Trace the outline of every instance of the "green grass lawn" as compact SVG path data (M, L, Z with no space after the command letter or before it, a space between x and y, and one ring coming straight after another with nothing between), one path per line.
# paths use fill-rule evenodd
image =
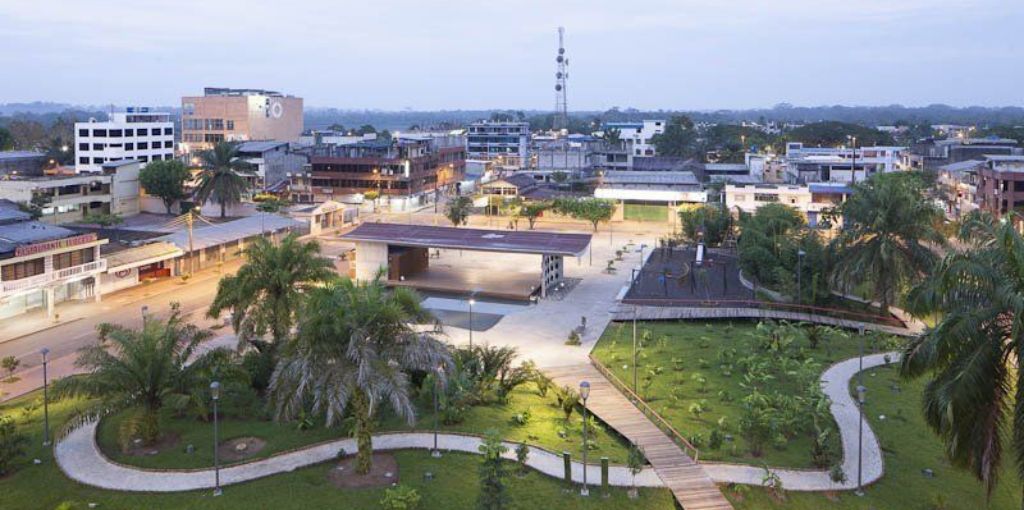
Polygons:
M558 407L552 391L542 398L532 382L514 389L509 404L472 407L466 414L465 422L452 425L441 424L441 430L479 435L489 429L497 429L506 440L527 442L556 452L569 451L574 459L582 457L581 417L578 412L573 414L568 425L564 420L564 415ZM98 441L105 454L118 462L152 468L195 468L213 465L212 424L191 418L175 418L165 413L162 432L176 435L180 438L176 446L154 455L134 456L123 454L117 442L117 432L124 413L104 418L99 428ZM342 427L327 429L320 425L300 432L294 423L279 423L268 420L244 420L226 419L221 422L221 441L246 436L256 436L266 441L268 445L253 458L265 457L281 451L328 440L348 437ZM628 448L620 437L608 432L602 424L589 430L597 448L590 451L591 459L607 455L613 463L625 464ZM380 432L413 430L433 431L432 402L416 402L419 409L417 426L411 429L405 421L385 412L377 428ZM512 416L525 411L531 414L526 425L515 424ZM190 444L194 446L194 453L186 453L185 448Z
M816 510L824 508L843 510L895 509L918 510L942 509L949 510L975 510L981 508L996 510L1020 508L1021 485L1014 473L1011 462L1005 462L1000 484L986 506L983 486L966 472L952 467L945 459L941 443L924 422L920 409L920 399L927 379L912 381L897 380L896 372L891 367L866 370L864 379L868 397L865 409L872 427L879 436L885 456L885 474L879 482L867 487L865 497L857 497L851 492L842 492L834 502L823 495L789 492L784 502L776 501L760 489L751 490L742 502L736 502L737 510L783 509L788 510ZM935 472L934 478L927 478L921 473L927 467ZM846 473L849 478L855 478L856 473ZM946 506L936 505L941 498ZM851 389L857 385L854 378ZM899 391L892 389L895 384Z
M243 509L260 508L293 509L323 508L360 510L377 508L383 491L379 489L343 490L334 487L325 479L331 464L321 464L251 482L226 487L223 497L212 498L207 491L169 494L136 494L107 491L77 484L66 478L54 463L50 449L42 447L42 408L27 414L21 412L26 404L38 398L37 393L0 405L0 415L14 415L20 429L31 437L28 456L18 461L13 474L0 479L0 509L25 510L51 510L64 501L76 502L82 509L89 502L98 503L100 509ZM477 469L480 457L468 454L448 454L440 459L432 459L427 451L401 451L395 453L399 466L401 482L416 488L423 497L420 509L473 509L478 491ZM585 500L574 493L564 493L562 484L557 480L531 471L526 477L509 477L511 508L522 509L544 508L617 510L632 509L671 510L674 504L667 490L643 490L639 500L628 500L625 488L613 489L609 500L593 495ZM82 401L68 400L50 405L51 425L62 424ZM435 481L424 481L425 471L434 473ZM33 458L41 459L39 466L32 463Z
M638 323L638 338L644 330L650 330L653 340L641 352L638 363L642 397L686 438L699 434L704 444L699 446L701 460L723 461L803 468L812 468L810 451L813 440L809 434L799 435L789 440L784 448L766 446L761 457L754 457L737 427L743 410L741 399L750 392L742 386L743 376L737 368L726 370L721 367L718 354L726 349L734 349L742 355L753 350L755 324L750 322L659 322ZM623 382L632 386L632 329L629 323L613 323L606 330L592 353ZM815 350L805 349L807 356L819 362L823 372L831 363L857 355L859 344L854 337L843 341L835 340L823 343ZM733 436L733 441L727 441L717 450L708 447L707 442L712 430L719 427L718 420L724 417L725 426L722 431ZM780 391L796 393L802 389L783 373L773 382ZM709 408L699 418L690 412L690 405L704 400ZM659 369L663 371L655 376L649 389L643 390L643 376ZM698 374L707 379L707 386L703 394L694 378ZM720 392L728 392L731 401L722 398ZM658 337L667 337L665 344L659 346ZM835 429L834 421L826 425ZM867 353L872 350L869 342Z
M668 208L664 205L628 204L624 205L623 217L625 220L663 222L668 222Z

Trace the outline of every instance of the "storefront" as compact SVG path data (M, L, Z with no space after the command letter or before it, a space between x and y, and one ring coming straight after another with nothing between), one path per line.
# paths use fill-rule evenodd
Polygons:
M107 270L101 277L102 291L106 293L132 287L148 280L173 276L174 259L183 255L183 251L172 244L167 242L156 242L140 246L116 250L106 255L107 265Z

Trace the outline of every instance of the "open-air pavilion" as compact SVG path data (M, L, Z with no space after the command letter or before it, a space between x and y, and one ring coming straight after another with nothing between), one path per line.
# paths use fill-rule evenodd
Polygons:
M411 287L422 291L474 295L513 300L529 300L533 295L545 296L564 279L564 257L580 257L588 251L591 234L481 229L384 223L365 223L339 237L344 240L353 242L356 248L355 275L357 279L373 279L383 267L390 285ZM487 256L480 256L479 252L486 252Z

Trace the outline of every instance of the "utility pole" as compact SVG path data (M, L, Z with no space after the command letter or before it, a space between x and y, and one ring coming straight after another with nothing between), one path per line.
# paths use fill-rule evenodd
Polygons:
M189 277L193 276L194 268L194 255L195 257L193 239L193 225L194 221L192 209L190 209L186 215L186 222L188 230L189 256Z

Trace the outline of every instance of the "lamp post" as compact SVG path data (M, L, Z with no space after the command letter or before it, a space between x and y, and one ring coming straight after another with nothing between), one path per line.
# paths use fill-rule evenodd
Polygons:
M803 249L799 249L797 254L798 256L798 268L797 272L798 288L798 304L802 304L802 264L806 253Z
M44 347L39 351L42 357L43 375L44 405L44 437L43 446L50 446L48 411L48 355L50 351L48 348Z
M857 480L857 488L855 492L856 496L863 496L864 494L862 483L862 451L864 412L865 396L867 389L864 385L858 385L856 389L857 391L857 396L859 416L858 429L858 457Z
M587 420L588 416L587 411L587 402L590 392L590 384L587 380L580 383L580 394L583 404L583 450L582 454L583 482L581 490L581 496L589 496L589 491L587 481L587 467L588 433Z
M633 308L632 333L632 342L633 354L632 358L633 378L633 392L638 395L637 372L637 308L635 305Z
M444 368L441 364L435 374L435 382L433 402L434 408L434 422L433 449L430 455L435 458L439 458L442 456L438 446L439 412L439 402L440 380L444 373Z
M856 185L856 169L857 147L857 141L856 136L851 136L852 155L851 174L851 181ZM865 174L865 178L867 177Z
M213 492L213 496L219 496L223 493L220 484L219 470L218 437L218 403L220 395L220 383L214 380L210 385L211 397L213 405L213 415L214 433L213 444L215 471L215 487Z
M468 300L469 310L469 345L472 349L473 341L473 306L475 303L475 299L471 298Z

